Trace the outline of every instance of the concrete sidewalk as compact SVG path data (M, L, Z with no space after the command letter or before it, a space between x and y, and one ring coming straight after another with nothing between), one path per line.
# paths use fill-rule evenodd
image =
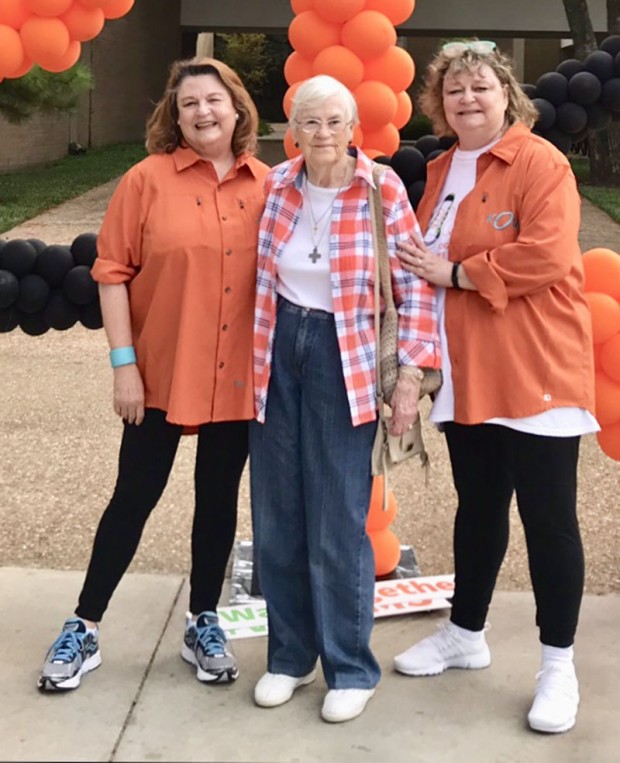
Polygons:
M199 683L179 654L188 586L183 576L130 574L122 580L102 627L103 667L85 677L79 691L44 696L36 690L36 679L45 652L74 603L82 583L83 572L0 567L0 597L3 603L0 636L4 656L0 697L0 759L6 761L208 761L327 763L365 762L370 763L514 763L527 760L539 763L619 763L618 709L620 702L620 596L585 597L575 657L581 682L582 705L576 727L565 735L549 736L529 732L525 718L531 700L539 657L531 593L496 593L490 615L491 627L488 637L495 662L484 671L452 671L435 678L406 678L391 671L391 657L434 629L445 617L445 611L381 619L374 628L373 647L384 672L380 687L363 716L346 724L329 725L321 721L319 712L325 688L322 678L299 692L290 703L274 710L257 709L252 702L252 687L265 669L265 637L234 641L242 673L235 684L211 687Z

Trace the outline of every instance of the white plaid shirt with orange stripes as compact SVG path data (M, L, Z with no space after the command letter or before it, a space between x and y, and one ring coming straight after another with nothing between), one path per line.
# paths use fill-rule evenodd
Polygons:
M373 184L371 159L357 149L357 162L352 184L339 194L333 207L330 237L330 265L334 316L352 421L354 426L376 419L374 300L375 271L367 185ZM267 177L265 188L266 204L259 230L256 303L254 326L254 378L255 412L259 422L265 420L276 317L278 258L289 240L300 217L303 200L301 189L304 171L303 156L273 167ZM403 365L440 368L440 348L434 287L404 270L395 254L397 242L409 240L411 232L420 230L402 182L393 170L387 168L382 175L381 188L394 295L399 315L399 363Z

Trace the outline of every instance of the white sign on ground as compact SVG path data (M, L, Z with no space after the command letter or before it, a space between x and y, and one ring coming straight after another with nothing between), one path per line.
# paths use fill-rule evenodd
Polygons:
M451 607L446 598L454 589L454 575L430 576L380 581L375 583L375 599L374 612L375 618L446 608ZM257 599L249 602L218 608L220 624L229 639L240 639L267 635L268 626L266 605L263 599Z

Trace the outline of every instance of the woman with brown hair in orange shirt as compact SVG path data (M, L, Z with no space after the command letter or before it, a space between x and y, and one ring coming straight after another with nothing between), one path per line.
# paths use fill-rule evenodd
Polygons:
M196 667L198 681L232 681L239 675L235 659L218 621L216 610L236 529L238 487L247 456L247 424L253 417L252 362L252 334L258 222L263 206L263 179L269 167L254 158L258 118L255 106L235 71L215 59L198 58L173 63L165 92L148 122L146 144L149 156L125 173L111 200L98 239L98 256L91 273L100 286L100 301L114 375L114 408L124 425L117 483L111 500L100 521L86 578L75 611L48 652L38 685L46 691L78 688L82 675L100 665L98 625L114 591L135 554L145 523L165 489L181 435L189 429L198 433L189 607L181 656Z

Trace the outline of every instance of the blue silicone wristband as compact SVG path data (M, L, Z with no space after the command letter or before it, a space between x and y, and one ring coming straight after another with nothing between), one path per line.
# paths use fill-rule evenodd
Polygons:
M122 366L136 363L137 361L135 351L133 346L129 346L125 347L117 348L111 350L109 354L110 361L112 368L116 368Z

